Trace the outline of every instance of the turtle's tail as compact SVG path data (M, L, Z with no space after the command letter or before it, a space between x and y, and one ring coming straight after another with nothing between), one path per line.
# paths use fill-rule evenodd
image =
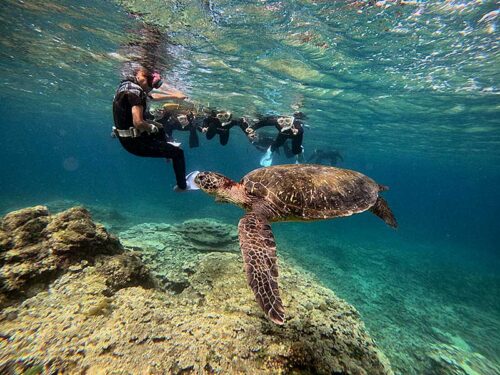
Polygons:
M380 191L388 191L389 189L390 188L386 185L384 185L378 184L379 190Z
M398 225L395 217L393 213L389 207L387 203L383 198L379 196L376 202L370 209L371 212L382 219L385 223L394 228L397 228Z

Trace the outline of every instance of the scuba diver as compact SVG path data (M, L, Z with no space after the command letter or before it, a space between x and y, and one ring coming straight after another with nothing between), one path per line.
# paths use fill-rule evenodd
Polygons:
M302 146L304 127L302 120L305 119L305 115L301 112L297 112L292 116L266 116L261 118L252 126L245 129L248 136L251 139L256 137L255 132L258 129L267 126L275 126L278 131L278 135L266 151L265 155L260 159L260 165L266 167L272 165L273 158L273 154L279 147L283 146L287 139L291 139L292 145L291 153L296 156L296 163L297 163L303 160L303 148Z
M344 160L342 156L338 150L333 150L315 149L312 155L309 157L308 162L310 163L321 164L325 160L329 162L328 164L332 166L337 165L338 160L342 161L343 162Z
M247 122L245 118L233 119L231 112L227 111L218 111L212 110L207 117L203 118L203 123L201 126L201 131L206 134L206 138L210 140L215 137L215 135L219 134L219 141L221 145L225 145L229 142L230 129L235 126L239 126L244 132L249 128L249 124Z
M133 76L127 78L121 82L115 94L113 102L113 114L114 122L113 133L118 139L125 150L137 156L146 157L158 157L172 160L177 184L175 191L193 190L197 189L191 178L193 174L185 175L185 164L184 151L175 143L168 140L163 125L147 118L148 114L146 109L148 94L155 88L159 88L163 83L158 73L153 73L145 67L139 66L134 71Z

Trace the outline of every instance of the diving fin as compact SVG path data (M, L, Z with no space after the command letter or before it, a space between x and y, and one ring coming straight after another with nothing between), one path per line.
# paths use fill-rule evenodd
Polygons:
M171 140L173 141L167 141L167 143L175 147L178 147L182 144L179 142L175 141Z
M186 182L187 186L186 190L198 190L200 189L196 183L195 184L195 180L196 176L201 172L197 171L191 171L186 177Z
M271 149L271 147L269 147L266 152L262 157L260 160L260 165L264 167L268 167L272 165L273 157Z
M180 189L177 185L174 187L174 191L179 192L191 191L200 189L196 184L194 181L196 177L199 173L199 171L194 171L189 173L186 177L186 189Z

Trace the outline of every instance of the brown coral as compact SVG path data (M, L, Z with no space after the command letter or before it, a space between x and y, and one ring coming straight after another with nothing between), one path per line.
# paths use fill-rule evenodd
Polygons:
M34 294L72 264L83 259L91 259L98 254L113 254L121 251L120 243L116 238L108 234L102 225L93 223L88 211L81 207L76 207L52 216L44 205L24 209L7 214L2 220L0 235L0 264L2 268L0 275L0 306L13 299Z

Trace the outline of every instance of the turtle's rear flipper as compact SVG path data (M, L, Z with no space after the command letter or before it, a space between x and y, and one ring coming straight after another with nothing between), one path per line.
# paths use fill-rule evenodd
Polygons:
M386 201L381 197L379 196L376 202L370 209L370 211L380 218L390 226L394 228L396 228L398 225L395 217L388 205Z
M248 212L240 221L238 226L240 246L243 256L245 269L248 283L253 291L257 301L270 320L277 324L283 325L285 319L284 312L284 308L279 294L277 278L278 278L278 268L276 254L276 246L273 234L270 226L266 218L253 212Z

